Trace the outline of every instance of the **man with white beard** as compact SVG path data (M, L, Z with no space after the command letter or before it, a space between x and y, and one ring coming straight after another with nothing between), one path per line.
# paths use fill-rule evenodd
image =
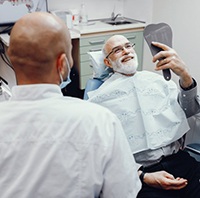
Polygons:
M180 88L179 89L173 81L167 81L160 75L153 72L143 71L136 71L138 66L137 55L134 50L133 45L123 35L115 35L108 39L103 47L104 61L105 65L113 69L114 74L109 78L96 90L88 93L89 101L96 103L108 108L117 115L121 122L133 154L136 161L140 166L138 173L143 185L138 197L152 198L157 197L167 198L188 197L200 197L200 187L199 183L200 175L200 164L187 153L183 151L184 134L189 130L186 116L189 117L195 114L200 110L199 105L199 101L197 101L197 83L188 72L185 64L180 58L175 50L161 43L153 42L152 44L163 49L153 57L153 62L157 62L155 70L169 69L179 77Z

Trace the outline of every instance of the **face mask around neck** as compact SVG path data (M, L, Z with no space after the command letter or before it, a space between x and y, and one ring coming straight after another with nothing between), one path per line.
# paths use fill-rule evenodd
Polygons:
M61 81L60 86L61 89L65 88L71 81L70 77L70 73L71 71L68 59L66 57L66 61L68 69L68 75L66 80L63 80L63 78L61 74L59 73Z

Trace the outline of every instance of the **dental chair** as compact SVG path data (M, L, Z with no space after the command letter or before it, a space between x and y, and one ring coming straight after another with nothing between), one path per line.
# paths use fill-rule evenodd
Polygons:
M92 52L88 52L89 57L90 61L90 67L94 68L93 69L93 77L91 78L87 81L84 93L83 99L86 100L88 99L88 97L87 93L90 91L92 91L100 87L104 81L110 77L111 74L112 76L113 70L105 65L103 59L102 51L94 51Z
M88 94L86 94L90 91L92 91L98 89L103 83L103 81L97 78L92 78L87 81L85 89L83 98L84 100L88 100Z
M195 115L189 118L188 117L188 121L190 128L190 129L187 133L185 141L185 150L189 152L197 161L200 161L200 113L199 113Z
M93 69L93 77L91 78L87 81L84 93L83 99L86 100L88 99L88 92L98 89L103 83L104 81L112 75L113 71L104 64L103 59L102 53L101 51L97 51L95 52L90 52L88 53L90 58L90 65ZM185 146L184 150L190 153L190 155L194 157L197 161L200 161L200 113L199 113L187 119L190 126L190 131L188 131L186 136L185 139Z

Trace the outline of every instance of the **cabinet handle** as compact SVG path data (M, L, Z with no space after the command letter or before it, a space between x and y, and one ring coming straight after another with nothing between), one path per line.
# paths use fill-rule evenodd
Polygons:
M127 37L128 41L130 39L135 39L137 37L135 36L130 36L132 37Z
M88 50L91 52L100 51L103 49L99 48L95 48L97 49L92 49Z
M104 40L101 40L97 41L90 41L88 42L92 45L97 44L102 44L106 41Z

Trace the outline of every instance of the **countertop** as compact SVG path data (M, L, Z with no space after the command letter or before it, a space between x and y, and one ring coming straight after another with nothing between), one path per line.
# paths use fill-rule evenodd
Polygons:
M105 22L101 22L100 20L90 20L87 25L78 25L73 27L73 29L68 30L70 31L71 39L76 39L88 34L97 33L107 32L112 31L122 30L138 28L143 28L147 25L143 22L141 22L139 21L131 24L115 25L106 24ZM7 34L0 34L0 38L4 43L4 44L8 46L9 44L9 35Z
M97 21L90 21L89 20L88 25L81 25L75 26L73 27L75 28L70 31L74 31L80 34L80 36L86 34L101 32L113 31L120 30L130 29L137 28L143 28L147 25L143 22L139 22L139 21L135 23L129 24L118 25L114 25L106 24L105 22Z

